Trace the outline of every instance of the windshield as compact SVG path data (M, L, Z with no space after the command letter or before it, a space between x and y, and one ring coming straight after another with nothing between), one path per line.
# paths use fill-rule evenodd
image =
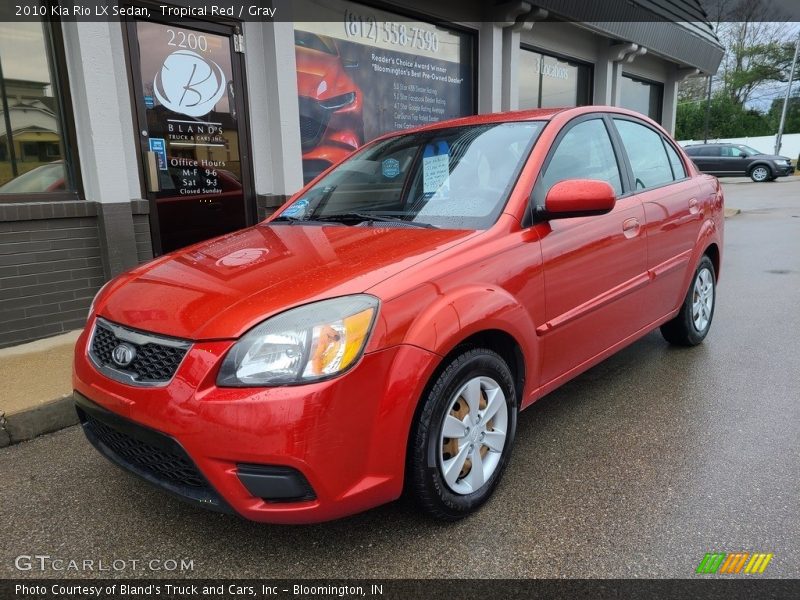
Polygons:
M540 120L455 127L395 136L372 145L345 161L280 213L276 220L341 222L349 225L380 224L386 226L390 220L404 226L424 226L454 229L486 229L497 219L544 123Z

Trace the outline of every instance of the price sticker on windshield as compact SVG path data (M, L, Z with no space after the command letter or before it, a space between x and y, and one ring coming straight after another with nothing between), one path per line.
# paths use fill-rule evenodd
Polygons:
M448 143L444 141L441 141L436 144L428 144L423 153L423 194L436 194L441 197L446 197L449 192L449 168L450 156Z

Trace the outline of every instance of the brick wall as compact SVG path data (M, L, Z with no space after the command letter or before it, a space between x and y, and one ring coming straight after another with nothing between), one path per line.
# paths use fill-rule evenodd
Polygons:
M271 194L260 194L256 196L256 207L257 221L263 220L275 212L289 197L285 195Z
M133 200L131 204L133 218L134 234L137 257L137 262L140 264L148 261L153 258L152 242L150 230L149 215L149 205L147 201L143 200Z
M96 204L88 202L60 202L56 203L19 203L0 204L0 348L65 332L84 326L91 299L105 280L98 235Z
M55 335L83 327L91 300L103 283L122 269L150 260L153 256L149 223L149 206L145 200L133 200L127 217L134 224L125 230L124 219L119 223L105 223L105 230L113 233L115 237L106 243L117 251L125 247L124 241L129 242L131 258L126 259L122 268L116 267L103 251L101 219L119 219L118 214L128 210L100 211L97 203L85 201L28 203L0 203L0 348Z

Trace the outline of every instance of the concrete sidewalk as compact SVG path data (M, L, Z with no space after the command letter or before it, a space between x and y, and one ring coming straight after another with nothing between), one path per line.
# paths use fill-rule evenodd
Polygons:
M0 395L0 447L26 440L77 423L77 417L72 402L71 372L73 348L80 331L75 331L10 348L0 349L0 380L5 383Z

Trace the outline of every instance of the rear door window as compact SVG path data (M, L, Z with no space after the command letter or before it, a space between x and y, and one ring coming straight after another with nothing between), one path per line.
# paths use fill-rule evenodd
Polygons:
M670 143L665 140L664 145L666 149L670 164L673 171L673 176L675 180L679 180L685 178L687 175L683 164L677 152Z
M647 126L628 120L615 118L614 121L629 159L633 173L635 187L637 191L659 186L673 181L673 170L660 134Z

